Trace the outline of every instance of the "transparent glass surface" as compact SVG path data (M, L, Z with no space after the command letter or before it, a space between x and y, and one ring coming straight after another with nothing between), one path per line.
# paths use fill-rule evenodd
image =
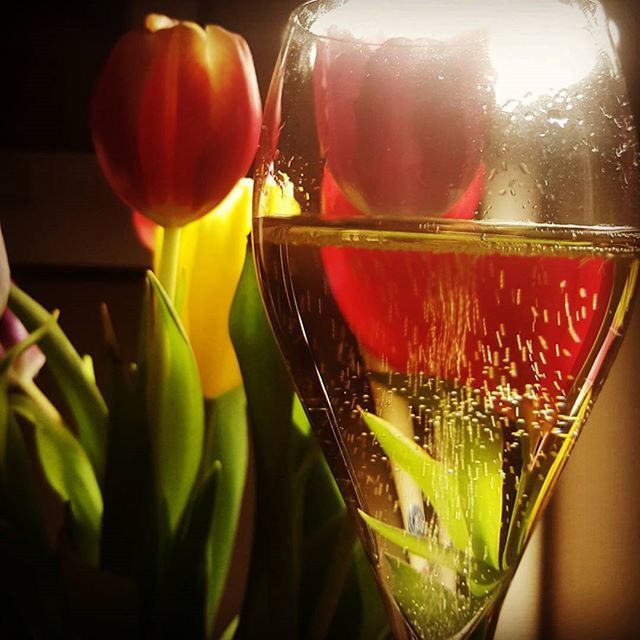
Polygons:
M588 0L456 0L429 2L351 0L307 3L292 15L268 98L256 177L254 249L263 296L273 327L306 410L353 517L387 604L391 627L397 638L490 637L506 590L534 526L586 420L623 335L639 269L637 139L607 19L599 3Z

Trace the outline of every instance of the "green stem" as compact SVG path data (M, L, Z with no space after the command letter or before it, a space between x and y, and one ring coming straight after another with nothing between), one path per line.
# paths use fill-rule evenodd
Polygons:
M175 299L179 260L181 229L179 226L174 228L165 228L163 239L159 273L158 277L172 303Z
M16 382L25 394L29 396L42 411L46 415L54 422L58 424L62 424L63 420L61 415L56 408L47 397L39 388L32 379L18 379Z

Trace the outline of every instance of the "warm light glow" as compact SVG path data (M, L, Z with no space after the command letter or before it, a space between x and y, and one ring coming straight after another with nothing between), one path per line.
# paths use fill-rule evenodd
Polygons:
M428 38L444 40L463 35L465 31L483 29L488 32L490 41L490 55L495 74L496 103L500 106L508 105L513 100L520 101L529 96L552 94L576 84L589 75L597 61L598 43L588 29L583 15L577 8L563 4L556 0L442 0L417 2L413 0L353 0L321 16L312 27L314 34L332 37L350 37L371 44L380 44L392 38Z
M614 20L609 20L608 24L612 40L617 50L620 46L621 42L621 34L620 29L617 24Z

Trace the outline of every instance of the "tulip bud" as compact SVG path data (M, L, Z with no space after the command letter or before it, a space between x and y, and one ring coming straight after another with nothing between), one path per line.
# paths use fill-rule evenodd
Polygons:
M6 307L9 293L10 283L9 266L3 236L0 228L0 314L1 316Z
M18 318L7 308L0 318L0 358L13 347L25 341L28 337L28 332ZM33 380L45 364L45 357L41 350L36 346L31 346L18 356L11 366L11 373L13 377L22 380Z
M146 29L129 32L116 45L97 84L91 107L91 128L98 160L112 189L128 205L164 227L179 227L204 215L220 203L249 169L256 150L261 121L261 105L253 61L248 46L243 38L216 26L208 26L204 29L193 23L175 21L163 16L147 16Z

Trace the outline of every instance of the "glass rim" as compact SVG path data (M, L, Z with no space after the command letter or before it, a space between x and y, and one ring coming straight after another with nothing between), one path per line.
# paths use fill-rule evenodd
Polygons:
M354 37L350 38L327 35L318 33L314 31L311 24L305 24L302 17L308 12L313 12L313 17L316 19L323 15L316 10L327 0L307 0L291 12L289 19L289 26L295 30L299 30L305 33L310 38L323 42L331 42L349 44L356 44L360 46L376 47L380 47L385 43L379 42L372 42L366 39ZM418 48L424 46L419 39L413 38L393 38L395 46L406 48ZM439 6L446 7L451 11L452 5L445 0L434 0L430 5L434 7ZM476 0L477 4L484 3L488 6L492 0ZM348 2L335 5L332 9L337 9Z
M323 42L331 42L351 44L373 47L381 47L384 42L372 42L367 39L354 37L350 38L321 34L313 30L313 23L305 23L304 16L311 13L315 20L323 14L317 11L327 0L306 0L292 11L288 20L289 29L302 31L307 37ZM540 0L552 4L561 4L574 6L578 3L590 6L592 11L602 8L601 0ZM421 41L430 39L426 36L419 39L407 37L406 38L398 37L392 38L395 46L406 48L414 48L424 46ZM434 8L446 7L448 11L463 10L462 6L457 7L446 0L431 0L428 5ZM495 7L495 0L474 0L473 5L483 5L490 7ZM335 5L331 10L344 6L349 0ZM505 5L514 6L513 0L503 0Z

